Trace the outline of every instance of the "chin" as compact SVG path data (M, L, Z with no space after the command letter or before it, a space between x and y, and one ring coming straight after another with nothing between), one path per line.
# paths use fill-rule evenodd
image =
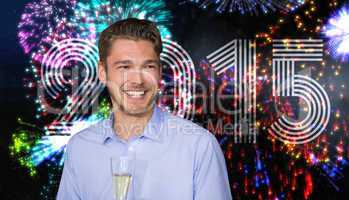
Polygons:
M130 115L139 116L147 113L151 111L153 107L153 105L148 105L150 106L138 107L140 106L135 107L131 106L126 107L122 106L120 107L122 111L126 114Z

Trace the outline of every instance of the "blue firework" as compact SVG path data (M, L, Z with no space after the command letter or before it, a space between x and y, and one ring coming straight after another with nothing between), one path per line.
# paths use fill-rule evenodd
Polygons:
M232 13L233 12L238 12L242 14L253 14L257 15L261 12L265 14L279 10L286 12L295 10L297 7L303 4L305 0L188 0L191 2L198 4L201 8L205 9L212 5L215 7L218 13L228 12Z
M171 13L167 10L164 1L160 0L147 0L149 1L139 0L85 0L78 3L75 10L75 16L72 20L72 24L80 30L78 31L82 37L95 41L99 38L99 34L109 25L114 22L124 19L129 18L134 18L147 19L155 22L157 25L163 38L170 38L171 36L170 32L167 26L169 25L172 18Z
M333 15L328 21L328 22L324 27L324 33L328 39L328 45L329 49L328 49L332 56L336 58L341 58L343 62L344 61L348 59L349 55L349 8L344 7Z

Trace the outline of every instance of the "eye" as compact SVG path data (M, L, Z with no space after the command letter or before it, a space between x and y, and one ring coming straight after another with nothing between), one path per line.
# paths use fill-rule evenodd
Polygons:
M121 70L128 69L129 69L129 66L127 65L120 65L122 66L118 66L117 69L123 69Z
M145 68L148 69L155 69L157 67L154 65L146 65Z

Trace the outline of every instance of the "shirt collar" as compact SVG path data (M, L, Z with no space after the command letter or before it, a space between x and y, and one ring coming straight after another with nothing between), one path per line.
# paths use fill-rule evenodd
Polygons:
M154 141L161 142L161 128L163 124L163 116L164 118L163 111L158 106L154 106L153 112L151 118L144 129L143 133L142 133L137 137L144 137L150 139ZM106 129L105 134L102 141L103 144L109 140L114 138L118 139L118 137L113 128L114 118L114 114L112 111L108 119L104 121L103 127Z

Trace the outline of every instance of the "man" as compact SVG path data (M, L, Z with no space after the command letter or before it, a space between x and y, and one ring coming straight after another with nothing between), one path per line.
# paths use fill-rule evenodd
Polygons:
M68 143L62 177L57 197L60 200L73 200L77 199L90 200L100 199L105 200L113 199L113 186L112 181L111 158L128 157L135 159L135 173L132 178L132 185L128 193L128 199L161 200L232 200L224 157L217 141L213 135L199 126L189 121L163 111L155 105L161 76L160 54L162 50L162 44L159 31L153 23L146 20L128 19L114 23L101 33L99 44L100 57L99 70L99 79L107 86L113 106L113 113L110 118L88 128L73 136Z

